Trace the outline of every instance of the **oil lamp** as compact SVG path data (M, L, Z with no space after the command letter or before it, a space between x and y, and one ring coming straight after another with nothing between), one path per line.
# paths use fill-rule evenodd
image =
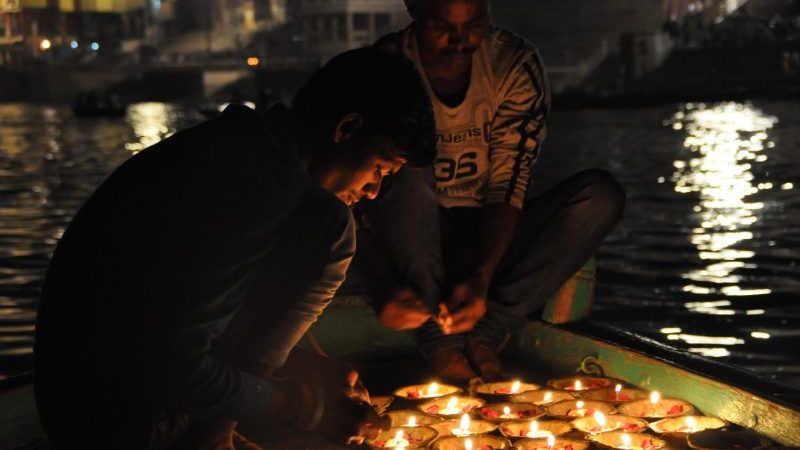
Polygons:
M469 414L464 413L461 417L459 427L451 430L452 435L457 436L466 436L470 434L470 421Z
M545 430L539 430L538 422L534 419L530 424L530 429L526 435L526 437L533 438L552 438L553 434L549 431Z

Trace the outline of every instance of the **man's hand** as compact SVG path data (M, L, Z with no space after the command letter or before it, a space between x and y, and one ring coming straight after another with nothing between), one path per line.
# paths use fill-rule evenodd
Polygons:
M340 443L363 441L364 438L374 438L380 429L389 428L389 418L379 416L369 403L369 393L360 380L358 372L342 361L295 348L292 352L286 364L279 372L281 376L295 380L306 386L318 386L322 391L313 392L312 396L322 395L325 399L316 399L317 406L322 406L320 423L314 430L327 438ZM308 410L301 415L312 418L317 412Z
M451 298L446 303L440 304L440 311L436 320L445 335L467 332L472 329L477 322L485 315L488 289L488 283L478 278L474 278L462 282L455 285Z
M181 448L191 448L199 450L264 450L256 444L250 441L236 431L236 422L222 419L217 420L196 422L187 432L181 441Z
M393 291L390 295L389 299L380 311L379 318L382 324L390 328L397 330L405 330L417 328L427 321L432 315L422 298L418 296L414 290L409 288L400 288Z
M339 391L331 391L325 390L324 408L320 422L314 431L319 433L326 438L336 442L352 444L360 444L366 439L374 439L382 429L388 429L391 425L389 416L380 417L369 403L355 401L346 393Z
M250 441L246 438L237 432L234 432L233 439L233 444L234 444L233 448L236 450L264 450L260 446Z
M285 365L277 371L279 376L302 382L311 385L319 385L327 388L343 390L352 398L369 403L369 395L366 389L359 379L358 372L345 362L298 348L294 348L291 353Z

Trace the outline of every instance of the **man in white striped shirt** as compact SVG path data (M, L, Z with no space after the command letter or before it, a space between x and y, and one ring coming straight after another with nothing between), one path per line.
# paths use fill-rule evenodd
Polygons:
M488 0L404 0L414 22L404 30L383 37L375 45L407 55L421 73L432 99L437 125L437 158L432 170L402 170L389 184L377 203L369 207L366 215L383 250L370 252L391 261L391 276L377 276L373 257L365 274L382 286L372 288L381 322L395 329L417 328L420 350L442 377L463 380L478 375L489 378L500 376L503 367L495 354L511 333L524 325L527 315L539 308L591 255L622 214L625 193L611 175L601 170L582 171L539 197L527 198L531 172L546 134L545 120L550 108L550 95L544 66L536 48L526 40L490 24Z

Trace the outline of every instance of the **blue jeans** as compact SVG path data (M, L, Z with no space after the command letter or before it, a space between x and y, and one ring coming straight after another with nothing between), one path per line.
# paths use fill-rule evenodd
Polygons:
M497 347L513 332L523 327L531 313L543 307L546 301L592 256L603 239L621 218L625 201L624 189L607 171L592 169L575 174L541 195L530 198L525 203L517 230L493 277L488 296L487 313L469 333L445 336L431 319L417 330L419 350L426 356L443 347L463 347L467 338L482 339ZM377 301L394 286L411 286L427 301L432 312L438 311L437 304L448 297L453 284L466 278L474 268L480 234L481 208L441 208L438 203L432 169L405 168L390 180L379 198L364 207L361 215L370 230L359 230L359 246L354 264Z

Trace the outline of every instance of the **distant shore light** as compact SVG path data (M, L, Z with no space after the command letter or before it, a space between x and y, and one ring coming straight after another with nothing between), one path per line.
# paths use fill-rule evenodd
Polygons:
M52 44L50 40L48 39L43 39L40 43L40 49L43 50L47 50L51 48Z
M76 40L72 40L70 43L70 48L75 49L77 49L79 44L78 43Z
M259 58L254 56L252 56L247 58L247 65L252 67L260 65L259 64Z
M100 44L97 42L95 41L90 44L90 48L94 51L98 51L100 48Z

